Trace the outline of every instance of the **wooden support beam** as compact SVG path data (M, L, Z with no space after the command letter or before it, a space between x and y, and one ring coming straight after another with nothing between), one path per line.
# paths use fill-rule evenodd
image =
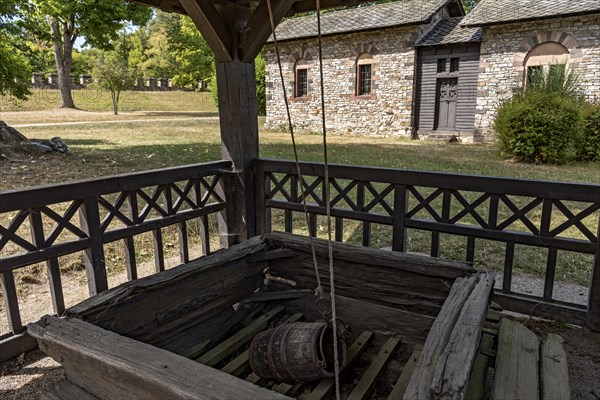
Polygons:
M383 373L386 367L400 343L400 339L396 337L393 337L388 340L375 359L358 383L347 399L350 400L361 400L369 398L379 378Z
M479 400L484 398L485 390L485 382L489 361L490 359L489 352L493 348L494 336L487 334L483 334L480 345L480 350L476 356L473 365L471 373L469 385L465 397L466 400Z
M256 234L256 222L254 178L252 171L253 160L259 157L258 136L258 123L256 99L256 85L254 64L236 60L229 62L216 62L220 119L222 157L227 160L231 160L237 173L223 176L219 189L220 194L225 198L227 207L219 216L219 230L221 241L221 247L228 247L234 244L239 243Z
M240 34L241 38L240 42L241 58L243 62L253 62L272 33L269 17L269 13L266 1L261 1L248 22ZM293 4L296 0L271 0L274 23L277 26L290 9Z
M217 10L212 1L198 0L180 0L180 3L192 20L215 55L216 62L229 62L233 60L233 56L231 51L233 42L231 33L229 29L225 24L222 17Z

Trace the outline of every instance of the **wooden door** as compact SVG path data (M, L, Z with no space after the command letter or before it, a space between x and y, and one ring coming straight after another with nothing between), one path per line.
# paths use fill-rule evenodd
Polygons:
M436 123L435 130L455 130L456 124L456 114L458 94L458 78L444 78L442 79L438 79L436 102L437 105L436 110Z

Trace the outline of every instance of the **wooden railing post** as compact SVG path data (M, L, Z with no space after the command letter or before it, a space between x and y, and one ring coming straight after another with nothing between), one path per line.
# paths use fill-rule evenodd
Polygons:
M405 221L408 204L408 191L406 185L396 185L394 193L394 204L393 227L392 250L395 251L406 252L407 246Z
M98 202L96 197L87 197L84 201L80 208L79 213L82 231L88 235L89 239L89 246L84 252L84 260L88 281L90 297L108 289L105 258L103 244L103 233L101 229L101 225Z
M599 219L596 237L596 252L594 258L593 270L589 295L588 308L588 316L587 327L594 331L600 331L600 221Z
M268 228L266 225L267 220L265 212L266 212L265 198L266 190L266 174L256 166L256 163L254 163L253 168L255 188L255 201L256 207L255 206L256 235L262 235L269 231L270 231L270 225Z

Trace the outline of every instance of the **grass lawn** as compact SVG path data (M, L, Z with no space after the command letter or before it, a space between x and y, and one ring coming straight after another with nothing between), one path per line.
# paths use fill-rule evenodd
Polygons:
M218 112L209 92L192 92L170 91L160 92L126 91L121 94L121 100L119 104L120 111L153 111L184 112L188 111L201 112ZM32 89L32 96L25 102L6 96L0 97L0 112L23 111L44 111L60 107L60 94L58 90L48 89ZM88 111L112 111L112 102L110 93L93 89L73 90L73 96L75 104L78 108Z
M167 114L168 120L162 120L160 112L147 117L158 119L141 122L136 119L145 117L138 115L135 120L108 124L98 121L83 125L32 126L20 128L21 132L30 138L49 138L60 135L71 147L72 153L65 157L55 155L15 162L0 161L0 189L13 189L72 180L216 160L220 159L220 139L218 122L214 119L190 119ZM457 173L590 183L600 183L600 163L578 163L560 166L542 166L516 163L503 159L493 145L464 145L418 142L393 138L379 138L352 136L331 136L329 140L330 150L330 162L337 163L438 171ZM557 280L588 284L591 274L591 257L559 253ZM260 131L261 157L291 159L293 155L288 133ZM543 276L547 254L545 250L517 246L517 254L514 267L516 273L525 273ZM496 242L478 241L476 248L477 266L501 269L504 257L504 247ZM304 133L298 137L300 158L307 161L322 161L321 136ZM464 259L465 239L441 235L441 256L453 259ZM428 253L431 237L425 233L409 231L409 250ZM389 246L391 241L391 227L372 226L373 246ZM345 226L344 238L360 244L360 224L349 222ZM23 122L22 113L4 113L5 121L12 123ZM140 251L151 257L151 241L144 239ZM591 230L596 231L597 218L586 222ZM274 212L274 222L282 226L282 215ZM115 251L114 259L122 264L122 257ZM320 218L321 236L326 221ZM71 113L70 119L85 120L82 116L74 117ZM298 232L305 231L299 221ZM57 116L53 122L61 120Z

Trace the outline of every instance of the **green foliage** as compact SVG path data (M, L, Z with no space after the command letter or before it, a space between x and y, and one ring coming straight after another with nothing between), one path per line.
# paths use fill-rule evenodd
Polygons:
M173 76L173 82L176 87L187 87L191 86L196 87L199 81L206 81L210 79L214 66L214 55L192 21L189 17L181 17L179 28L170 34L169 40L177 67L176 72Z
M8 0L0 0L0 95L11 95L20 100L25 100L30 93L28 86L31 76L31 70L29 62L24 52L26 46L23 37L23 33L21 28L17 22L16 15L17 11L16 2Z
M579 160L590 161L600 161L600 102L594 103L584 103L581 109L582 119L581 130L576 145L577 156Z
M462 3L464 8L467 13L471 11L479 2L481 0L462 0Z
M567 72L567 68L566 64L553 64L548 67L548 71L544 71L529 78L529 81L526 87L526 91L530 92L549 93L553 93L565 97L576 98L580 96L579 76L575 69L571 68Z
M580 117L578 103L571 98L562 96L558 93L548 92L527 91L523 94L517 95L501 104L497 112L494 124L499 140L499 144L503 154L513 156L522 161L540 163L560 163L567 160L571 146L578 133Z
M111 93L114 115L118 114L120 96L122 92L132 87L138 77L137 70L129 65L128 58L128 43L126 37L122 37L113 50L100 52L95 60L93 68L93 76L99 89L108 91Z

